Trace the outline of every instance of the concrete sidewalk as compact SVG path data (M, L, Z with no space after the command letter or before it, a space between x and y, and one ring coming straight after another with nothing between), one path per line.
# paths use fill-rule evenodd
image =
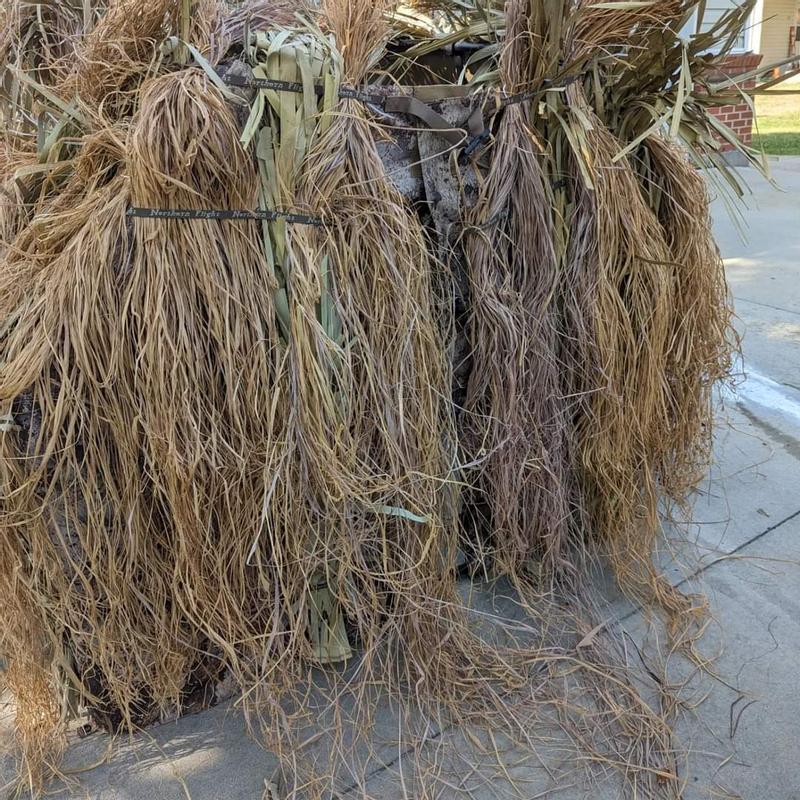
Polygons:
M800 796L800 494L800 158L773 159L772 170L778 191L751 170L743 171L754 193L745 199L746 242L742 240L720 201L714 205L715 225L739 319L738 328L743 337L744 379L735 394L726 398L729 427L718 429L715 465L705 494L695 506L698 536L706 548L705 583L720 629L712 633L724 649L716 667L731 687L716 683L708 700L684 729L698 752L717 754L695 758L697 785L707 784L704 792L687 792L687 796L710 797L716 785L748 800L798 800Z
M678 727L681 737L693 748L685 794L686 798L740 797L749 800L800 800L800 517L800 160L785 159L773 163L775 179L784 191L777 191L751 170L743 171L753 190L744 213L747 241L743 242L720 200L714 205L715 227L726 263L744 338L744 379L736 393L726 397L726 421L716 432L716 464L696 503L693 533L700 561L696 576L708 593L718 625L711 626L704 647L722 650L715 668L721 679L704 682L701 690L710 694L694 714L687 714ZM105 758L110 741L99 734L77 744L70 761L78 766L105 761L95 769L75 775L78 787L54 797L83 797L101 800L260 800L276 761L247 737L241 715L226 705L157 728ZM559 783L548 770L516 765L530 783L519 797L594 798L619 796L613 782L592 790ZM404 796L394 769L375 770L364 789L386 799ZM500 779L489 779L473 790L472 797L484 800L504 795ZM612 605L631 632L640 631L640 620L623 602ZM676 583L686 580L685 572L677 567L667 570ZM403 754L387 754L386 764L395 764ZM444 788L438 797L456 797L455 789ZM0 763L0 788L6 782ZM456 747L470 747L464 739Z

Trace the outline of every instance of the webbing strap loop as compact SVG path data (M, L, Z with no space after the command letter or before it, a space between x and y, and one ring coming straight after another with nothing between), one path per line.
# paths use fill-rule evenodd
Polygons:
M459 147L467 141L469 135L465 129L452 126L445 118L429 106L413 96L391 96L386 98L384 108L387 112L407 114L420 120L431 129L443 137L455 147Z

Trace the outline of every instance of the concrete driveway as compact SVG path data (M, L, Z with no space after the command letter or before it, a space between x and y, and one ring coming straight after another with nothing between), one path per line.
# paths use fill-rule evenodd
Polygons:
M705 648L721 652L714 666L719 679L705 678L695 690L707 699L693 712L682 716L679 733L691 748L684 797L693 798L741 797L750 800L800 800L800 437L800 159L773 161L774 178L783 191L778 191L749 170L743 172L753 188L743 215L747 240L743 242L720 199L714 205L715 224L744 336L744 376L737 393L726 395L725 421L716 430L716 464L696 503L693 535L701 561L694 578L702 582L719 624L710 627ZM53 795L108 800L260 800L266 784L276 762L248 738L240 715L226 705L161 727L109 753L109 738L97 734L77 744L70 761L79 767L72 792ZM587 789L532 775L519 798L615 798L620 795L613 782ZM364 789L386 799L404 796L395 770L376 769ZM642 628L638 615L623 602L613 603L619 620L636 635ZM482 800L505 795L499 779L485 783L471 795ZM676 583L687 579L683 570L669 568ZM0 766L0 788L12 765ZM455 792L445 788L438 797L455 797ZM100 762L101 766L82 772L82 767ZM339 797L356 797L345 790Z

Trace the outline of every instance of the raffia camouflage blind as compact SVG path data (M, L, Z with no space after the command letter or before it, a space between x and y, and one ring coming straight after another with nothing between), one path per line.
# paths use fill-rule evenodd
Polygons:
M439 724L471 725L530 751L535 730L554 721L598 763L611 764L635 796L676 796L681 783L669 707L652 708L589 604L592 566L601 562L626 593L658 611L674 645L688 647L703 620L703 603L672 588L652 561L664 514L679 515L708 466L714 385L727 377L735 344L722 265L710 232L706 183L697 167L714 166L720 187L739 189L719 150L736 138L709 113L737 93L712 81L715 62L740 40L749 5L729 9L687 40L679 35L699 4L688 0L625 3L566 0L416 3L326 0L316 7L266 0L248 2L141 0L35 5L10 0L0 10L3 114L0 225L0 648L14 701L21 784L37 792L57 767L75 708L108 731L133 730L237 693L257 736L280 756L293 796L326 796L370 771L380 698L390 698L401 741L413 744ZM324 724L329 757L324 764L305 750L312 723ZM514 612L486 614L466 592L470 584ZM414 784L420 797L437 771L420 758Z

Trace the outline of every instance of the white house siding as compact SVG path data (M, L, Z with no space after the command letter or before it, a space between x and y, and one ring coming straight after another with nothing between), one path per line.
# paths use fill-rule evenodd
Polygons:
M788 55L790 31L792 26L798 24L798 10L800 6L800 0L763 0L763 21L761 26L759 47L758 51L764 56L762 64L767 65L785 59Z

